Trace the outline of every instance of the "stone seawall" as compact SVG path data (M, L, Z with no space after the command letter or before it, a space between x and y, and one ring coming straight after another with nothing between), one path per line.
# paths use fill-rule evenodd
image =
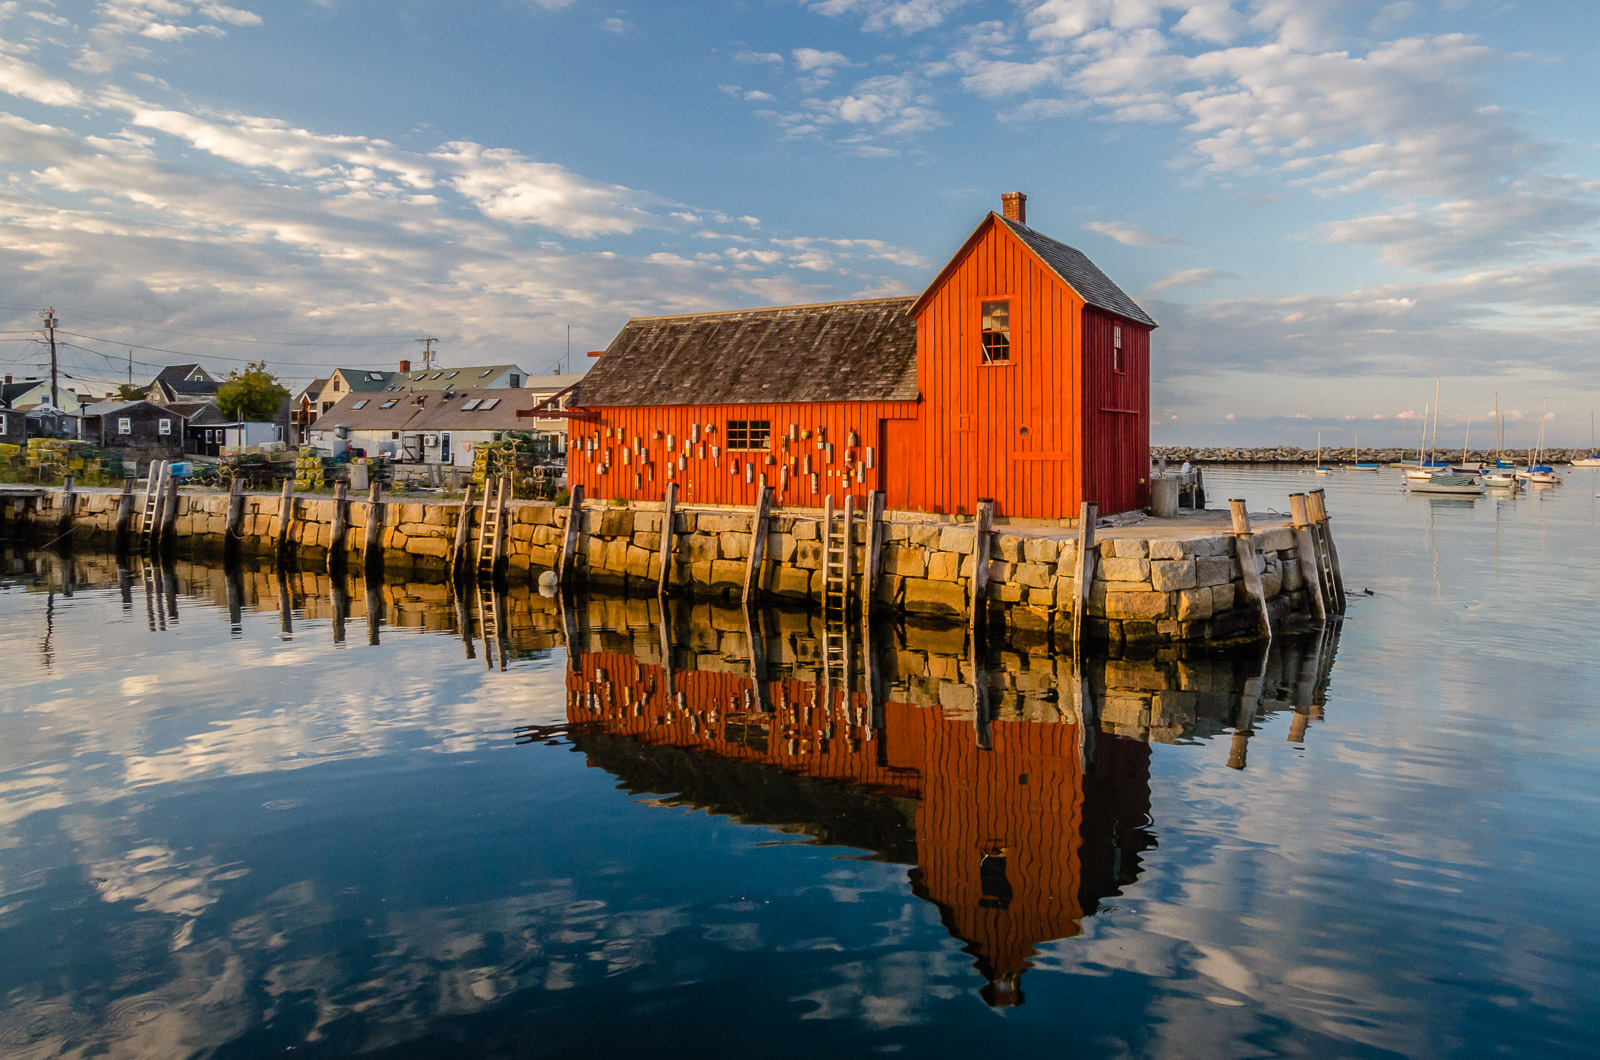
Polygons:
M1259 634L1259 608L1247 595L1235 540L1213 511L1185 519L1101 530L1086 610L1085 638L1109 642L1195 641L1250 638ZM885 512L876 601L904 613L963 618L969 614L978 533L972 522L920 513ZM1077 531L1060 527L1001 527L994 528L987 553L988 606L1009 628L1070 631L1078 547ZM582 510L575 555L575 573L590 584L653 592L658 581L663 513L660 506L591 504ZM737 598L743 591L752 540L753 513L739 508L680 508L675 512L668 586L695 596ZM458 501L385 500L377 540L386 574L430 578L447 577L461 506ZM770 518L758 589L778 600L820 603L824 580L821 512L777 511ZM1267 610L1275 630L1308 616L1311 605L1291 529L1263 523L1254 538ZM532 501L511 503L507 515L507 577L521 581L556 567L570 510ZM222 553L229 496L218 493L181 493L174 530L180 554ZM294 498L288 540L300 565L324 565L332 542L335 503L331 498ZM246 495L238 545L246 555L272 554L280 537L278 496ZM114 534L119 497L109 491L74 495L75 539ZM345 545L354 563L362 560L369 504L351 501ZM62 493L48 491L19 515L42 530L58 525ZM855 570L867 569L866 522L858 517Z

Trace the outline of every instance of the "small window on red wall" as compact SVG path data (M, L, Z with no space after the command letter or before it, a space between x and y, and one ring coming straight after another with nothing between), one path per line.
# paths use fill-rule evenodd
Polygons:
M981 302L981 333L983 364L1009 363L1010 349L1009 302L1001 300Z
M1123 350L1123 330L1120 324L1115 324L1113 337L1112 360L1113 371L1123 372L1125 368Z

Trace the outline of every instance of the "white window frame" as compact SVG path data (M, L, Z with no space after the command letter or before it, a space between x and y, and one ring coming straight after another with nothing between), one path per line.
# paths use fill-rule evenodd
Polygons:
M132 422L130 417L118 417L118 435L131 435L132 431Z
M158 420L158 434L164 436L170 436L172 433L172 420L165 418Z

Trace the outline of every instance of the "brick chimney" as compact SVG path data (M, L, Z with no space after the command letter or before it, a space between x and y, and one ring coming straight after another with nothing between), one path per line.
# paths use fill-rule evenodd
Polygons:
M7 373L4 377L4 382L8 385L13 382L13 376Z
M409 373L411 370L411 362L408 360L399 360L399 373Z
M1021 224L1026 224L1026 207L1027 195L1021 191L1002 193L1003 217Z

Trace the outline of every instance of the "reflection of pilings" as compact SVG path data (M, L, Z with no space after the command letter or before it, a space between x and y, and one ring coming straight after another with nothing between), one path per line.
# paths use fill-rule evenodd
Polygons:
M346 637L346 626L349 606L347 589L342 568L329 579L330 585L330 605L332 612L332 631L334 644L343 644Z
M756 704L761 713L771 713L773 708L770 700L765 645L765 632L761 609L751 606L745 606L746 634L749 645L751 671Z
M291 592L284 565L280 562L275 569L279 602L280 624L281 632L286 636L293 636L293 625Z
M124 611L131 611L133 603L132 590L133 579L132 570L126 559L126 554L119 554L117 570L118 589Z
M476 647L470 606L464 590L464 581L453 578L450 584L450 592L455 618L456 629L464 645L466 658L472 660L476 658ZM467 512L471 510L470 500L472 488L469 484L468 493L469 502L462 511Z
M969 632L970 651L969 662L972 683L974 691L974 724L976 744L981 750L991 750L993 746L989 686L984 664L984 633L976 624Z
M237 638L243 635L242 625L244 589L241 571L238 564L226 567L224 572L226 599L231 636Z
M1254 721L1262 702L1266 682L1268 665L1272 655L1270 647L1264 645L1257 676L1246 680L1241 690L1228 762L1228 767L1240 770L1245 768L1247 761L1248 742L1253 730Z
M381 591L381 566L368 563L366 567L363 581L365 593L365 606L367 614L368 636L368 645L377 646L380 642L380 629L383 611L383 599Z
M176 626L178 622L178 599L179 593L175 565L168 559L164 559L160 565L159 575L164 589L165 601L169 626Z
M1087 775L1094 771L1094 752L1095 732L1098 726L1093 694L1085 671L1081 654L1075 650L1072 656L1071 675L1072 692L1078 733L1078 751L1080 772Z
M674 697L676 693L673 659L673 643L671 633L672 603L670 595L661 590L658 594L659 609L657 626L660 645L661 663L664 679L666 693L669 698ZM675 488L675 483L669 489L668 513L667 518L670 523L671 503Z
M578 622L571 592L564 580L560 585L558 599L569 670L577 672L581 650ZM577 518L576 514L569 517Z

